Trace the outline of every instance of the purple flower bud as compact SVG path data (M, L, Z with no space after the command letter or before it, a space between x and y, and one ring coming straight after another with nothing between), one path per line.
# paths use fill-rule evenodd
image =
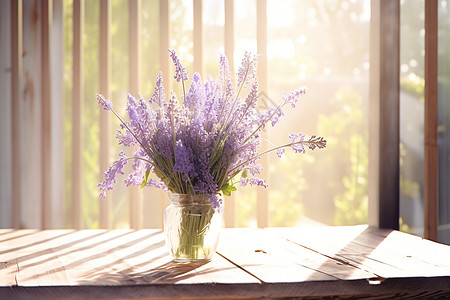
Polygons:
M294 108L299 99L302 95L306 94L306 88L300 88L300 89L292 91L288 93L287 92L283 92L282 97L284 102L286 103L290 103L293 109Z
M283 148L279 148L281 149L277 149L276 154L277 152L277 156L281 158L285 151L285 149Z
M112 166L110 166L108 170L104 173L105 177L104 181L100 183L97 185L101 191L100 196L102 198L106 196L107 189L108 190L109 190L113 189L114 185L118 180L116 179L117 174L124 174L124 173L123 169L126 164L128 160L123 151L122 150L119 154L119 160L115 161Z
M183 173L188 174L191 176L196 176L195 171L194 160L193 156L192 149L184 146L182 141L178 140L176 143L175 150L175 162L173 170L175 172L179 172Z
M163 80L161 71L157 77L154 92L150 100L150 103L156 103L160 108L164 106L163 105L165 100L165 91L163 85Z
M170 56L172 59L175 66L175 75L174 77L177 81L178 83L182 78L184 81L188 80L188 74L186 70L181 64L174 50L169 50L170 54Z
M253 55L249 52L245 52L244 55L241 65L237 73L237 86L240 86L242 84L246 85L247 83L256 78L257 59L256 55Z
M97 95L97 97L98 103L102 105L104 110L111 110L112 108L112 102L108 100L102 95Z

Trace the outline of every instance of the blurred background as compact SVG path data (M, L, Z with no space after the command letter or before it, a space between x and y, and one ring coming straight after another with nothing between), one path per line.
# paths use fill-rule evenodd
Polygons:
M282 92L306 86L309 90L294 110L286 109L284 118L277 127L268 129L267 138L274 144L284 143L292 132L323 136L327 139L327 149L299 155L287 151L285 157L269 156L267 163L267 181L270 187L264 190L269 200L269 226L328 225L346 225L368 223L368 183L369 55L371 4L369 0L318 0L313 1L267 0L267 90L259 103L260 110L280 103ZM423 236L424 94L424 0L410 1L401 2L401 17L400 74L401 78L400 111L400 222L402 230ZM95 97L99 90L100 1L85 1L83 80L84 84L82 129L83 133L82 164L82 216L84 228L98 228L100 209L97 184L101 179L103 170L99 169L100 133L100 110ZM73 0L60 1L63 6L63 32L62 125L64 177L62 183L61 226L72 228L72 155L73 11ZM130 75L129 18L137 17L129 14L128 0L111 0L111 99L120 113L125 116L126 95L130 90ZM139 94L148 99L153 92L156 77L161 69L160 52L168 50L160 48L160 0L142 0L139 12L141 20L141 61L139 67L142 76ZM218 59L220 53L225 53L225 9L224 0L202 1L204 39L203 58L204 74L215 78L219 76ZM193 1L189 0L170 0L170 48L175 49L191 77L194 71L194 35ZM449 119L449 69L450 19L448 9L449 1L441 0L439 4L440 81L441 157L448 169L449 136L445 129ZM236 71L245 50L257 53L257 0L234 0L234 54L231 59ZM234 196L236 218L235 227L257 227L257 193L256 188L238 188ZM120 181L111 196L111 228L128 228L130 223L130 194ZM147 190L143 196L143 227L157 227L161 220L154 214L148 215L147 211L160 211L167 202L164 193ZM442 225L449 227L449 198L446 190L441 190ZM33 217L34 213L32 209L22 211L22 227L40 227L40 220ZM29 13L39 19L39 13L33 6L37 1L24 1L24 21ZM121 149L113 141L111 153L107 153L111 164ZM440 175L441 187L448 185L448 171L443 168ZM111 140L120 124L112 117ZM2 182L2 198L6 200L8 182ZM173 90L180 96L181 88L172 81ZM12 166L3 158L2 170ZM7 128L8 116L2 120ZM3 108L11 105L2 101ZM23 198L34 192L28 190ZM9 226L5 218L2 226ZM25 206L28 200L22 199Z

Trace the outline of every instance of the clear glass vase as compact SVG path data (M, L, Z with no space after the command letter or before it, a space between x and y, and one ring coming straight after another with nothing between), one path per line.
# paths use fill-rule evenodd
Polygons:
M176 262L210 261L216 250L222 223L222 214L216 211L212 206L208 196L204 194L198 195L170 193L171 204L165 209L163 222L166 238L166 242Z

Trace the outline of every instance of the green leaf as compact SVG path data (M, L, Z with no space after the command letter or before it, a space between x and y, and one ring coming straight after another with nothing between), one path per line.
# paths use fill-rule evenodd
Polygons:
M231 192L237 190L235 186L232 183L228 182L222 189L223 194L227 196L231 196Z
M150 173L150 168L146 170L146 173L145 173L143 182L141 186L141 189L145 187L147 183L148 178Z

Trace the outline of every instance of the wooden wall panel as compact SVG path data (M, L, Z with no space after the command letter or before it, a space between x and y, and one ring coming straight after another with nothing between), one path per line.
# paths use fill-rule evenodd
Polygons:
M64 5L63 0L53 0L53 8L51 28L51 56L50 61L51 87L51 121L52 127L50 152L51 150L51 175L50 190L51 228L65 228L64 207L64 188L65 184L64 159L64 91L64 73Z
M230 70L233 75L234 73L234 0L224 0L225 24L224 28L225 46L225 54L228 60ZM237 227L236 208L236 194L232 193L233 194L229 197L224 198L224 223L225 227Z
M141 0L128 0L129 10L129 92L135 97L139 97L141 85L141 9ZM138 186L129 186L130 194L130 228L137 229L141 229L143 225L143 197L142 192Z
M84 46L83 41L85 12L84 11L84 0L73 0L73 76L72 99L72 228L79 229L83 227L82 212L82 188L83 160L82 154L83 142L82 118L83 112L84 89L83 70L83 52Z
M159 0L159 26L160 34L159 38L160 64L160 71L161 69L166 94L166 98L170 96L170 92L172 88L172 79L171 70L170 66L171 62L169 54L168 49L170 49L171 30L170 15L170 0ZM159 192L160 196L160 210L161 216L165 208L170 202L166 192L162 191ZM162 218L161 220L161 226L162 224Z
M110 100L111 94L111 24L111 0L100 0L100 32L99 59L100 93ZM104 173L109 167L111 160L111 145L112 141L111 126L111 112L100 108L100 132L99 136L100 142L99 160L100 176L99 181L104 180ZM99 227L108 229L111 228L112 204L112 190L105 197L99 199L100 214Z
M19 110L18 119L20 123L20 132L18 136L20 139L20 148L17 149L20 161L20 166L12 166L16 171L20 172L20 177L14 180L19 180L20 189L20 204L21 222L20 226L24 228L41 228L42 224L42 165L42 104L41 77L42 59L41 54L42 50L41 45L41 1L35 1L27 0L23 2L23 63L22 78L20 81L20 91L19 98L13 101L19 101ZM19 199L14 199L14 203Z
M41 51L40 69L41 91L41 133L42 137L41 142L41 176L42 186L41 205L42 203L41 225L43 229L48 229L52 228L52 221L51 210L52 212L51 186L53 182L52 173L52 161L51 157L52 143L52 133L54 125L52 121L51 76L50 59L54 59L51 56L51 49L50 45L52 17L52 1L45 0L41 0L40 5L40 11L41 17L40 21L41 33L40 37Z
M194 17L193 22L193 28L194 28L193 32L194 38L193 36L194 56L194 72L198 72L203 79L205 74L204 71L203 55L204 41L203 17L203 0L193 0L193 13Z
M438 153L437 138L438 116L438 0L426 0L425 3L425 133L424 131L425 139L424 178L424 228L425 237L432 240L437 240L438 236L437 228L438 220Z
M231 73L234 74L234 36L235 28L234 23L235 25L234 18L234 0L224 0L225 21L224 30L225 31L224 36L225 41L224 42L225 54L228 60Z
M166 97L170 95L171 86L170 65L170 59L168 49L170 49L170 34L171 30L170 19L170 0L159 0L159 13L160 21L159 19L160 41L160 49L159 47L160 55L160 68L162 73L165 91L166 91Z
M13 42L11 33L15 33L18 29L17 22L18 13L14 13L11 9L11 2L14 6L15 3L10 1L0 1L0 40L5 42L0 43L0 71L0 89L2 92L2 96L0 99L0 104L2 108L0 111L0 135L5 142L0 143L0 228L5 228L12 227L13 198L12 195L12 176L16 175L12 171L12 148L15 146L9 141L12 141L12 100L12 79L13 67L11 54L12 50L18 53L17 48L19 48L18 41ZM15 66L14 75L17 76L17 69ZM11 22L15 19L15 27ZM17 54L14 56L17 58ZM15 18L12 17L14 14Z
M22 164L20 152L21 146L21 100L21 88L23 60L23 43L22 39L23 35L23 9L22 2L12 0L11 3L11 106L12 118L11 127L12 129L11 134L12 156L11 168L12 180L11 186L12 198L12 226L15 228L22 228L21 217L21 201L22 197L21 186L21 166Z
M257 3L257 52L259 56L258 59L258 68L257 72L259 88L259 93L263 92L267 94L268 84L268 75L267 52L267 0L259 0ZM269 198L268 191L262 188L257 188L257 219L258 227L264 228L269 226ZM267 155L261 158L260 162L263 168L261 172L261 178L269 179L268 174L269 176L268 167L269 159ZM261 138L267 139L268 135L265 129L261 134ZM263 145L261 151L265 150Z
M399 0L391 1L373 0L371 4L371 20L370 71L369 108L370 112L369 121L369 224L377 227L398 229L399 225L399 90L400 26L400 4Z

